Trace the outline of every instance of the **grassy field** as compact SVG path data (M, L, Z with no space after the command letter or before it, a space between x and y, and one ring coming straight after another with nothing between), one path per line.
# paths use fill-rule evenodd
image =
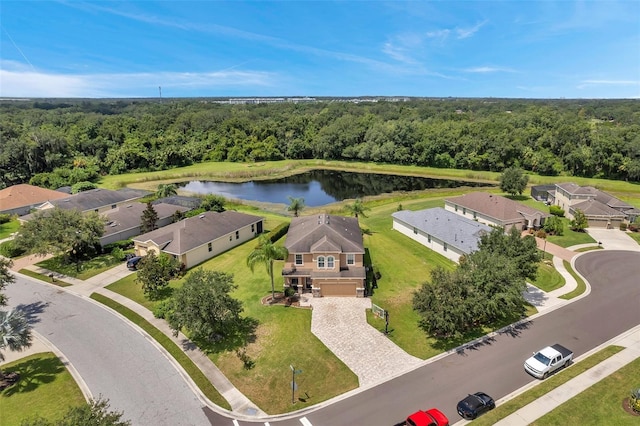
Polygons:
M586 291L586 284L583 279L579 276L575 272L568 261L564 260L563 265L565 268L576 281L577 285L576 289L559 297L563 299L569 300L582 294Z
M8 238L9 237L15 232L19 229L20 225L19 221L16 219L12 219L12 220L6 223L0 224L0 239Z
M473 426L489 426L504 418L570 380L608 358L616 354L624 348L617 346L609 346L581 361L576 363L543 381L540 381L538 385L518 396L500 405L495 409L473 421ZM571 425L594 424L617 424L615 423L585 423L571 421L563 424Z
M31 418L37 415L51 421L61 418L71 406L81 405L85 403L84 397L72 376L58 358L52 353L38 353L1 366L3 371L19 371L21 375L20 381L15 385L0 392L0 424L4 426L17 426L24 420Z
M23 274L42 281L50 283L57 286L64 287L71 286L72 284L57 279L54 281L49 277L39 273L26 269L21 269L19 272Z
M639 244L640 244L640 233L638 232L632 232L627 234L633 239Z
M592 386L531 424L537 426L567 425L571 424L578 425L613 425L620 426L640 424L640 416L628 414L622 407L624 399L629 397L631 390L640 387L640 357Z
M550 242L566 248L566 247L570 247L575 245L591 243L595 244L596 242L588 233L584 232L576 232L571 230L569 224L569 220L565 218L561 218L564 225L564 230L562 236L548 236L547 239Z

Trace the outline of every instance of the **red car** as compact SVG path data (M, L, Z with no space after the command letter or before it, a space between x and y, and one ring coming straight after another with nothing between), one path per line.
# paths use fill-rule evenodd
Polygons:
M442 412L435 408L424 411L420 410L410 415L406 420L405 424L408 426L449 426L449 421L447 417Z

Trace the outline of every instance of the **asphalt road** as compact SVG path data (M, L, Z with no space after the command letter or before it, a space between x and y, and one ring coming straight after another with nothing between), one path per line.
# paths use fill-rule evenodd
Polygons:
M124 411L124 418L131 420L134 425L148 426L165 425L210 425L202 408L202 404L174 366L145 336L112 313L88 300L73 295L49 285L35 282L27 277L17 276L16 282L6 287L10 307L18 306L29 313L35 330L45 337L61 350L83 378L95 398L101 395L109 399L111 410Z
M592 288L589 296L533 320L511 333L505 333L472 349L450 355L380 385L324 405L316 410L307 411L304 415L291 415L284 419L268 419L270 425L338 426L343 425L395 425L416 410L437 407L454 423L460 419L455 410L456 402L469 393L483 390L498 399L535 380L524 371L522 364L533 351L553 343L561 343L579 356L640 323L640 253L621 251L594 251L582 255L576 262L576 268L590 283ZM35 304L36 329L60 348L74 364L94 393L100 392L111 399L112 407L123 410L135 425L157 424L226 425L264 424L265 421L235 421L206 409L208 420L203 416L199 403L173 367L145 339L108 312L88 302L41 284L25 283L21 280L20 285L10 285L7 292L13 303Z

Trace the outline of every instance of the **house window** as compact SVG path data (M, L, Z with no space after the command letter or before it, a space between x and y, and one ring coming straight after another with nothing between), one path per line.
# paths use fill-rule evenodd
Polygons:
M476 219L477 217L477 215L475 211L473 213L473 218Z
M447 243L444 243L443 245L444 251L447 251Z
M427 236L428 240L428 243L431 243L431 235L428 234Z
M235 238L238 239L239 239L239 231L236 231L235 234Z
M414 226L413 230L414 234L417 234L418 232L416 228Z
M212 242L209 242L208 245L208 251L211 252L212 252Z
M455 212L459 211L458 210L458 206L456 204L455 206Z
M320 268L325 268L325 260L324 256L319 256L317 259L317 267Z
M255 231L255 224L251 224L251 232L254 233Z
M327 259L327 268L332 269L334 268L334 264L335 258L333 256L329 256Z
M291 278L291 285L293 286L297 286L298 284L298 278Z
M348 253L346 257L347 265L355 265L355 254L351 253L349 255Z
M295 265L303 265L303 255L301 254L295 254Z
M466 215L466 208L463 208L463 215Z
M232 241L233 240L233 236L231 234L229 237L229 241Z
M111 205L111 209L115 209L117 206L118 205L115 204Z

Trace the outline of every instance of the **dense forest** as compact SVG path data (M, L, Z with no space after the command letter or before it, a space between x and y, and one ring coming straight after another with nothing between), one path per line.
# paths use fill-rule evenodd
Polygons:
M543 175L566 175L640 181L640 101L636 100L421 99L396 102L389 100L357 102L335 99L320 99L315 102L235 105L206 99L58 100L0 100L0 188L26 182L50 188L99 179L99 175L160 170L207 161L247 162L284 159L323 159L352 160L461 169L499 171L512 165Z

